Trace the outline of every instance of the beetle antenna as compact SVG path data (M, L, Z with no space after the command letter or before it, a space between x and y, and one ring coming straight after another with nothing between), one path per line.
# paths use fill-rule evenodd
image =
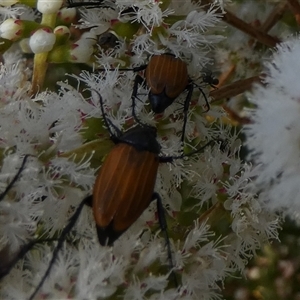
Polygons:
M18 171L15 175L12 180L7 186L5 190L0 194L0 201L3 200L4 197L12 187L18 179L21 173L24 169L28 158L33 155L27 154L26 154L23 159L21 166Z
M139 84L140 84L144 81L138 74L135 79L132 93L131 97L132 101L132 115L136 123L143 127L149 126L141 122L141 121L137 116L135 111L136 103L136 99L138 99L137 94Z
M102 116L104 122L110 134L112 140L115 141L119 141L118 136L120 136L122 135L122 131L116 126L113 124L111 120L107 118L107 115L104 109L104 106L103 99L100 93L97 91L93 89L91 90L93 91L98 95L99 99ZM112 132L111 128L113 128L117 133L117 135L116 135Z
M33 300L37 293L44 283L46 279L49 275L54 264L58 256L58 254L64 243L66 236L71 230L74 226L84 206L90 197L87 197L80 203L72 217L70 218L68 223L67 225L63 230L58 240L58 242L53 252L51 261L50 262L47 269L39 283L35 290L31 295L29 299L29 300Z

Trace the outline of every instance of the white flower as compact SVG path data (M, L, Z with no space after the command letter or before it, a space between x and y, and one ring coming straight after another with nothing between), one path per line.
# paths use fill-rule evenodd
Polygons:
M0 36L3 38L10 40L15 40L19 38L19 34L23 27L22 23L18 20L10 18L10 19L5 20L0 26Z
M300 136L300 123L299 119L300 105L299 97L300 93L300 86L298 83L298 71L300 67L300 63L298 58L300 53L300 41L298 36L278 46L271 62L267 64L265 72L266 73L265 86L256 86L254 91L249 97L250 101L258 107L252 113L253 124L246 126L245 132L247 136L248 146L250 150L250 158L254 160L259 167L259 173L253 184L256 191L264 191L265 199L269 208L283 211L288 214L292 214L300 211L300 188L299 184L300 174L300 162L299 164L300 152L299 144Z
M79 63L86 63L90 60L93 53L93 48L92 43L93 45L94 41L89 39L83 38L81 38L73 44L72 49L70 52L72 62L73 61Z
M163 19L174 12L173 10L167 9L164 11L162 11L160 5L162 3L152 0L148 1L148 0L144 1L132 1L135 3L132 5L136 11L136 13L131 19L131 23L135 22L142 23L151 35L154 27L158 27L159 26L163 23ZM121 3L122 5L122 1L118 1Z
M11 18L17 19L18 18L23 19L25 14L26 16L28 14L32 16L32 10L29 8L25 6L18 6L16 5L12 7L9 7L1 6L5 4L1 4L0 11L0 19L1 21ZM6 0L2 0L2 2L6 2ZM31 18L26 18L29 19L33 19ZM14 0L10 1L11 2Z
M126 299L220 299L220 287L226 276L237 269L242 271L249 257L269 238L277 237L278 220L274 214L265 210L265 206L249 189L250 177L258 173L239 159L237 134L230 135L233 128L216 126L224 112L213 106L208 113L203 113L203 97L195 87L188 113L184 153L196 150L209 141L220 139L229 141L228 149L213 143L198 153L182 159L182 151L183 104L187 94L186 90L159 116L150 111L147 95L150 89L140 84L134 110L138 119L157 128L158 142L162 147L160 155L176 158L172 163L160 164L154 192L160 193L165 210L175 275L180 286L176 287L171 272L164 233L159 230L156 201L150 203L138 220L110 247L99 246L92 208L84 207L75 225L67 237L52 270L38 293L37 298L60 299L65 298L92 299L118 297ZM188 65L190 77L198 75L203 67L210 59L207 54L220 37L210 34L221 16L214 5L206 14L197 3L177 1L119 0L104 2L112 8L99 7L83 10L81 28L96 27L82 35L72 53L75 62L93 62L95 37L118 23L135 20L134 24L128 23L130 30L140 27L129 40L121 38L117 48L99 51L94 70L71 76L79 83L74 87L65 82L59 82L59 90L42 92L29 96L28 63L0 67L0 104L1 152L5 158L0 175L0 188L3 192L16 173L25 153L31 155L20 177L1 201L0 247L15 252L30 239L57 237L82 200L91 193L96 174L104 158L113 146L104 124L100 103L101 95L106 116L117 129L113 130L116 136L136 125L132 112L132 91L136 72L111 71L112 66L138 66L147 64L150 54L170 52L182 58ZM10 274L0 283L0 298L27 299L40 281L51 259L55 243L47 245L42 242L14 267ZM223 238L214 229L222 226Z

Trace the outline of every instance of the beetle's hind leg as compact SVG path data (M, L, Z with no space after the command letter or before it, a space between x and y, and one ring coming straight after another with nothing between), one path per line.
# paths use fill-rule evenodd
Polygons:
M162 200L159 194L157 193L153 193L152 200L156 200L158 217L161 229L164 234L165 238L166 245L169 264L169 268L170 268L174 283L175 286L178 287L178 283L176 275L174 271L174 266L172 254L171 246L167 230L167 224L165 216L165 212L164 208L162 204Z

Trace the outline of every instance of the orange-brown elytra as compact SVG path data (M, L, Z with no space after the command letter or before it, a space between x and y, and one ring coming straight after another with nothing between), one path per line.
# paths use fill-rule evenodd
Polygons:
M137 98L138 86L145 83L149 87L149 92L148 96L151 108L154 113L162 113L167 107L171 105L174 101L185 89L189 92L184 103L188 103L190 102L193 90L193 85L189 78L186 63L179 58L169 53L158 55L153 55L150 59L148 64L131 69L136 72L138 71L145 70L144 78L139 75L136 76L133 88L132 97ZM188 109L187 105L186 109Z
M172 104L177 97L186 89L188 90L193 89L193 85L189 82L189 78L186 63L180 59L170 54L164 54L162 55L156 55L152 56L146 68L145 73L145 77L147 85L150 89L149 94L149 99L152 109L156 113L162 113L168 106Z
M110 245L126 230L131 226L149 205L152 199L159 162L159 157L160 147L156 139L156 128L139 126L127 131L122 136L112 139L117 143L108 155L103 164L95 182L93 193L93 212L96 223L99 241L101 245Z

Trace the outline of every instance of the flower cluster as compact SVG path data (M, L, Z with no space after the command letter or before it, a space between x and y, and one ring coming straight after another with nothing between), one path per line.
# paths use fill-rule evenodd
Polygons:
M297 179L299 178L299 133L298 127L299 98L297 68L300 46L299 37L296 37L278 46L273 56L273 60L266 65L265 72L265 86L256 86L254 91L249 96L250 101L256 105L256 109L252 111L253 123L245 128L248 139L248 146L250 151L250 158L253 159L258 166L259 170L253 188L255 192L261 190L263 200L270 209L279 211L294 217L298 218L300 206L299 205L299 187Z
M210 53L216 43L223 39L217 27L226 1L214 1L206 10L195 1L148 1L129 0L103 1L97 6L74 8L61 8L62 1L36 1L39 15L33 14L28 1L2 2L0 33L4 62L0 70L0 156L2 163L0 178L0 190L4 191L26 159L24 168L11 189L0 198L0 274L4 273L10 264L32 240L39 241L24 257L20 258L0 284L0 299L25 299L32 295L48 267L59 236L80 203L91 193L99 167L113 146L103 122L102 108L113 126L123 132L135 126L132 91L136 76L131 68L148 64L151 55L171 54L181 59L187 66L190 80L194 87L188 112L182 150L183 108L188 92L184 90L162 114L155 115L148 106L149 87L140 84L135 99L134 111L140 123L156 127L162 156L179 158L170 163L160 164L156 180L155 190L161 197L165 208L174 268L170 271L165 236L159 229L155 203L151 203L136 222L110 247L99 245L92 210L88 207L84 207L75 225L67 236L50 273L35 298L52 299L77 298L94 299L116 297L127 299L220 299L220 283L236 270L242 271L247 261L264 242L277 237L278 218L261 203L256 193L249 189L251 178L257 175L255 168L241 160L239 134L229 125L223 125L224 111L218 106L211 106L208 112L201 72L211 61ZM52 77L56 79L56 69L60 70L59 78L51 85ZM24 13L20 19L16 19L16 11ZM182 158L182 151L193 154ZM200 147L209 142L208 146L197 152Z

